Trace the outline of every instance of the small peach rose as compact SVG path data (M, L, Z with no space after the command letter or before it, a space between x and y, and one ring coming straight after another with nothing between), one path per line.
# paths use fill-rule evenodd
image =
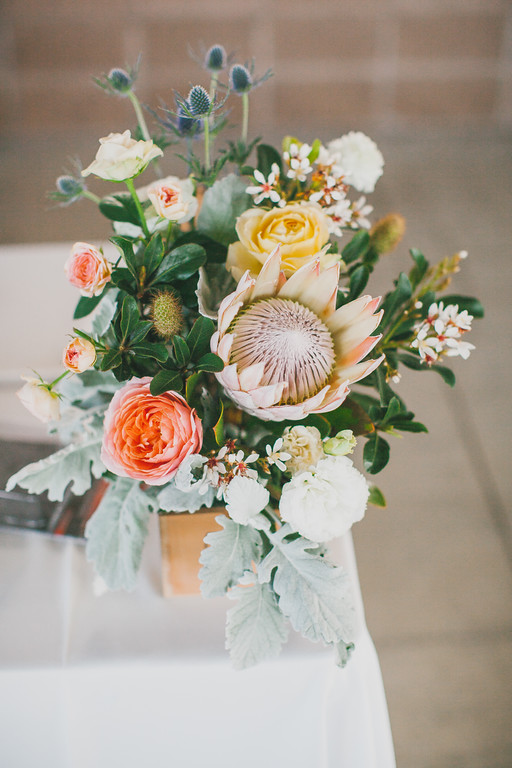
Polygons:
M173 477L186 456L200 451L203 436L202 425L196 413L178 393L170 391L158 396L151 395L149 386L151 377L131 380L116 392L105 415L102 460L107 469L120 476L141 480L150 485L163 485Z
M40 379L36 378L22 376L26 383L23 387L16 392L17 396L26 409L34 416L44 423L60 419L60 414L59 395L55 392L51 391L48 384Z
M99 140L100 144L95 160L82 172L82 176L86 176L92 173L102 179L118 182L133 178L141 173L153 159L162 155L162 150L154 144L152 140L145 141L132 139L130 131L126 130L122 133L112 133Z
M76 337L70 341L64 351L63 358L63 364L69 370L76 373L81 373L94 365L96 358L96 351L94 346L89 340Z
M73 245L71 254L64 267L67 277L71 284L80 289L82 295L90 297L98 295L102 292L105 285L110 281L111 275L111 265L97 248L89 244L81 242L78 242Z
M226 265L236 280L240 280L245 271L249 269L253 277L257 276L266 260L278 245L280 246L281 267L288 277L305 264L311 262L329 241L329 218L318 203L303 202L290 203L282 208L277 207L269 210L258 208L248 209L237 219L236 230L240 241L229 245Z
M193 182L189 179L180 180L178 177L170 176L150 186L147 190L147 195L153 206L157 214L162 218L180 223L188 221L194 216L197 210L197 200L193 194L194 190Z

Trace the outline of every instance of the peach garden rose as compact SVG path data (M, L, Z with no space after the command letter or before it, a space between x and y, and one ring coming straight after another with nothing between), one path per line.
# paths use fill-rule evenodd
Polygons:
M163 485L173 477L186 457L201 450L203 435L202 424L195 410L190 407L182 396L172 390L156 397L150 394L150 376L140 379L134 378L116 392L105 415L104 434L101 457L107 469L117 475L140 480L149 485Z
M68 370L74 373L81 373L93 366L96 359L96 351L94 345L86 339L77 337L72 339L66 347L63 354L63 364Z
M194 195L194 185L191 179L179 179L178 177L170 176L159 181L147 188L147 196L151 202L157 214L162 218L179 223L183 223L188 221L196 215L198 205L197 200Z
M280 246L281 266L288 277L315 257L329 241L329 218L318 203L303 202L289 204L281 208L265 209L254 208L246 211L238 218L236 228L239 240L229 246L226 266L231 272L236 281L240 280L245 271L249 269L253 278L258 274L268 257L278 245Z
M78 242L73 245L71 254L66 263L64 268L68 279L71 284L80 289L82 295L89 297L99 295L111 278L111 265L100 251L92 245L82 242Z

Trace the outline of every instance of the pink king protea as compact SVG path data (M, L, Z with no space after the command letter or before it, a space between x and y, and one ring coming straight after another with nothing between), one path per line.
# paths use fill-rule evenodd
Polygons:
M225 361L225 369L216 375L229 397L243 409L263 420L299 420L311 413L321 413L337 409L347 396L350 384L363 378L377 368L383 358L360 362L382 337L370 335L379 325L383 311L374 314L381 298L361 297L335 310L339 276L339 264L320 272L320 259L316 258L303 266L287 279L280 268L279 247L268 258L257 277L253 279L247 271L240 280L235 291L225 298L219 307L218 330L211 339L211 349Z

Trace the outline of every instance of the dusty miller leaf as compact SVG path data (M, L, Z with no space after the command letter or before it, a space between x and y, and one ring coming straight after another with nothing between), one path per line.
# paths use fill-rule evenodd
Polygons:
M274 593L268 584L260 584L256 582L246 586L236 586L229 595L238 598L238 603L227 612L226 637L226 647L229 651L235 669L243 669L255 665L261 661L277 656L287 638L288 633L285 619L278 606Z
M100 458L101 437L95 436L81 443L73 443L44 459L28 465L20 470L9 479L6 488L8 492L17 485L36 495L48 491L48 498L52 501L62 501L67 486L71 483L71 491L77 496L83 495L91 486L93 477L97 479L104 473L105 468Z
M284 538L292 532L290 526L286 524L278 532L268 535L273 547L258 568L260 581L269 581L273 575L273 589L278 596L280 609L290 620L293 627L305 637L313 641L321 640L326 643L350 642L354 631L354 617L355 611L348 574L341 568L336 566L314 553L318 546L302 537L289 540Z
M158 501L160 509L169 512L185 512L194 513L203 506L211 507L215 496L215 488L209 487L204 495L199 494L197 490L193 488L186 492L176 488L173 480L158 494Z
M224 595L227 589L237 583L246 571L251 570L252 561L259 562L261 549L261 538L258 532L249 526L244 526L236 523L224 515L219 515L216 520L224 530L209 533L204 540L208 546L201 552L200 561L202 567L199 573L201 581L201 592L206 597L212 597Z
M108 330L117 308L117 298L119 291L116 289L109 289L94 312L92 322L92 330L96 338L101 338Z
M110 589L114 590L121 589L132 590L135 585L137 572L140 566L144 542L146 537L150 512L156 508L156 502L139 488L139 482L124 478L118 478L109 487L96 511L89 520L85 530L87 559L93 563L96 571Z

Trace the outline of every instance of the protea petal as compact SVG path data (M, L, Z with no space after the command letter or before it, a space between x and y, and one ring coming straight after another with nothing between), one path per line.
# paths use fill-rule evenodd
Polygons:
M331 314L335 309L335 305L338 287L339 277L339 265L337 264L319 273L315 280L312 280L302 291L298 300L313 311L320 317L323 317L324 313Z
M379 305L381 298L377 297L373 299L366 295L344 305L335 311L333 315L325 321L332 333L336 333L338 331L351 326L358 317L366 315L372 315Z
M281 267L280 248L278 245L272 252L265 262L261 270L256 278L254 287L252 291L251 300L253 301L261 298L275 295L279 282Z
M264 373L265 367L263 361L252 365L241 370L238 375L240 388L247 391L256 389L260 383Z
M311 281L313 279L319 275L320 269L320 262L318 258L303 266L291 275L280 289L278 294L279 298L285 298L299 300L303 290L305 290Z

